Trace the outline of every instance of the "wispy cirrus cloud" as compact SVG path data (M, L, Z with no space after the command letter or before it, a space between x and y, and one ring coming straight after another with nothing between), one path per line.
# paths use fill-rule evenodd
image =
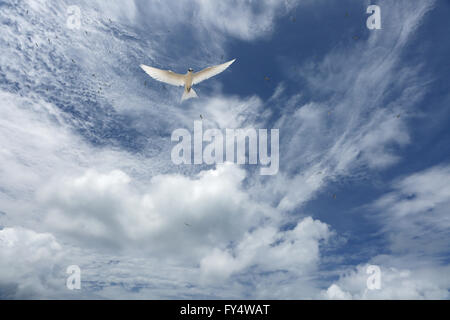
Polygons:
M450 218L448 211L450 203L450 167L446 165L439 165L402 178L393 183L392 191L383 196L373 204L373 210L379 212L378 217L391 242L391 251L401 254L411 254L421 256L433 256L448 255L448 248L447 244L449 240Z
M369 263L381 266L381 288L377 290L369 290L365 284L368 276L366 270L368 264L362 264L352 268L348 268L340 275L338 280L323 293L324 297L332 299L448 299L450 284L449 280L450 270L447 264L450 221L448 209L450 202L450 169L448 165L438 165L397 179L392 184L392 191L382 196L371 205L370 215L372 220L381 225L380 231L388 241L388 254L379 255L372 258Z
M285 61L287 71L293 79L306 83L307 96L297 95L288 100L284 99L286 112L274 123L276 127L282 128L282 152L280 161L282 174L278 177L277 192L281 195L278 199L280 209L290 210L310 199L319 188L324 185L326 180L333 179L337 176L348 176L362 168L377 170L391 166L400 159L394 150L410 143L410 138L405 115L409 114L425 95L427 88L423 86L425 76L421 71L421 65L411 65L403 63L401 59L405 48L414 36L414 32L421 24L426 13L433 8L433 1L424 1L418 6L406 2L380 3L383 8L383 29L379 32L371 32L366 41L358 42L351 46L339 46L328 53L319 61L309 60L296 68L292 68L293 61Z

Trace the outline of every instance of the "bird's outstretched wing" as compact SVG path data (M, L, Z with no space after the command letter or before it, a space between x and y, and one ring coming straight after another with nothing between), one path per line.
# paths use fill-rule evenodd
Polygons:
M197 84L218 74L222 72L228 68L236 59L227 62L219 65L206 68L198 72L194 73L193 78L193 85Z
M169 70L163 70L148 66L144 65L140 65L140 66L148 75L156 80L172 85L177 86L184 86L185 82L185 76L180 74L175 73Z

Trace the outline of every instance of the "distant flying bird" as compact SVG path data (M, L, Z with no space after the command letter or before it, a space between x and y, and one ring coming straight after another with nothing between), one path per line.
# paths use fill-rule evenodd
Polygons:
M181 101L189 99L198 97L192 86L210 78L222 72L228 68L236 59L230 61L219 65L206 68L198 72L194 73L192 68L189 68L186 74L178 74L173 72L169 70L163 70L148 66L144 65L139 65L148 75L156 80L172 85L177 86L184 86L184 92Z

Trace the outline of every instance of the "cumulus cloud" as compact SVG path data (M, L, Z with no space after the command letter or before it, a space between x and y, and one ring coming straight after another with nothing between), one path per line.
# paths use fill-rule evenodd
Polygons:
M42 220L38 227L52 232L64 243L73 244L62 247L52 234L11 228L4 229L2 240L9 249L2 271L7 275L18 271L10 261L22 259L21 247L33 250L36 257L23 254L28 259L43 260L43 270L36 270L36 277L30 278L30 285L37 288L24 290L28 297L85 297L117 297L126 294L133 298L164 297L214 296L218 293L212 288L220 288L222 297L237 297L242 294L247 294L248 287L226 279L245 277L250 273L262 274L249 283L262 288L252 296L258 297L265 292L276 297L288 297L298 286L315 290L314 283L310 281L310 274L316 272L320 259L320 248L333 234L326 224L308 217L303 219L291 229L281 228L279 219L274 209L253 201L241 187L246 172L231 164L226 164L214 170L204 171L192 178L179 175L156 175L145 187L134 183L130 176L119 170L103 173L90 170L78 177L67 176L50 182L39 193L39 210L42 214ZM62 284L65 280L64 268L73 263L80 265L83 273L81 292L69 292ZM10 283L2 282L2 287L12 289L22 284L24 275L20 272L10 277ZM279 292L276 288L291 278L292 284L289 291ZM137 270L135 265L150 264L148 270ZM31 262L27 260L23 264L24 274ZM7 297L16 298L21 296L17 291ZM53 268L42 281L42 274L47 272L47 268ZM120 283L120 288L111 287L111 283ZM146 256L145 262L138 262L140 256ZM309 296L305 289L299 297ZM18 235L27 235L18 241ZM272 274L266 280L265 273ZM35 247L29 248L30 240Z
M61 256L61 245L56 241L55 237L48 233L39 233L23 228L13 228L7 227L0 231L0 298L5 299L27 299L38 296L45 298L42 295L52 291L61 291L64 283L54 262L58 260Z
M299 275L303 275L316 268L320 257L319 246L322 242L327 240L332 234L327 225L317 220L308 217L299 222L294 229L280 232L275 227L263 227L247 233L243 239L235 246L227 250L220 250L216 249L209 255L202 259L200 266L207 277L213 277L214 279L227 277L234 272L242 271L254 265L257 272L265 272L284 271Z
M338 286L339 285L333 284L324 292L324 296L329 299L332 300L350 300L352 297L351 293L345 292Z
M349 270L339 278L337 282L332 284L328 289L322 292L322 297L329 299L448 299L449 295L448 290L450 283L448 280L449 268L433 266L428 268L417 268L417 269L389 267L381 266L381 288L370 290L367 286L367 280L370 275L366 273L368 265L361 265L353 269Z
M102 174L91 170L79 177L67 178L50 183L40 194L40 200L46 213L44 220L49 229L64 237L70 237L78 243L102 245L111 249L124 249L128 252L138 251L161 259L189 261L194 264L200 261L200 270L206 280L226 279L232 274L244 271L254 265L260 272L281 271L303 274L316 268L320 257L319 246L333 234L327 225L309 217L302 220L291 230L280 230L278 213L272 208L254 201L241 187L246 172L231 164L225 164L214 170L204 171L192 178L179 175L156 175L143 189L134 187L129 176L119 170Z
M92 170L79 177L67 178L50 183L39 195L46 211L45 223L53 229L65 235L72 235L79 242L103 244L115 249L120 248L134 249L164 256L185 256L197 259L213 246L225 246L232 242L239 241L247 229L256 227L270 213L268 208L253 201L240 185L245 177L245 171L231 164L225 164L214 170L204 171L192 178L181 175L155 175L146 186L135 187L127 174L118 170L101 174Z

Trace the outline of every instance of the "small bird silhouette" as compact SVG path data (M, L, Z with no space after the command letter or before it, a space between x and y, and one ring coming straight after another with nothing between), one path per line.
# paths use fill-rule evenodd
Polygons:
M181 101L189 99L198 97L192 86L219 74L228 68L236 59L227 62L219 65L206 68L198 72L194 73L192 68L189 68L186 74L178 74L172 71L168 70L163 70L141 64L140 66L148 75L156 80L172 85L177 86L184 86L184 92Z
M203 120L203 117L201 113L200 115L200 119Z

